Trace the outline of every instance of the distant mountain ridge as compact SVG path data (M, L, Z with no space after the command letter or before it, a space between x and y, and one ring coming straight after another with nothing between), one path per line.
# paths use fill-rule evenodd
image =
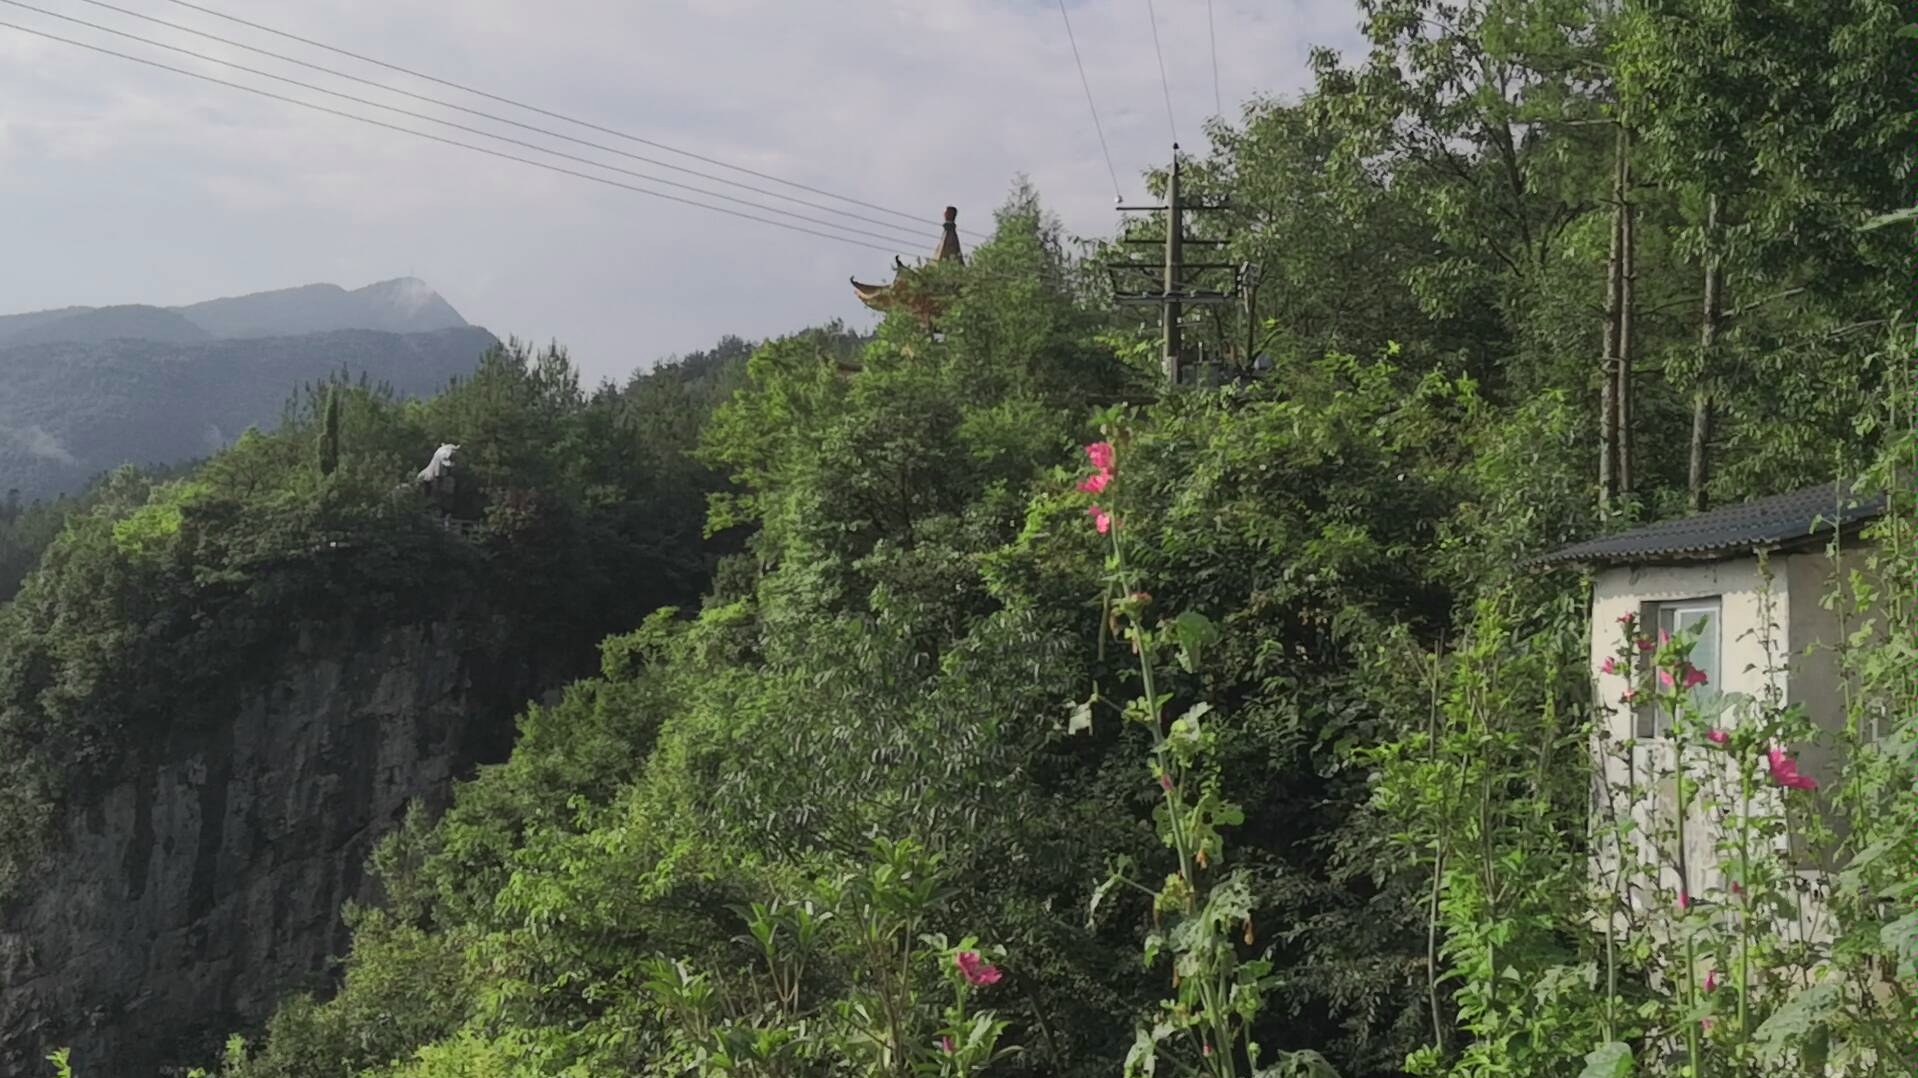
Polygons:
M208 455L251 426L271 427L298 386L340 374L387 384L404 397L437 393L451 378L471 371L496 337L467 321L430 287L415 278L398 278L351 291L324 283L208 301L177 308L136 305L67 308L0 317L0 493L17 489L27 500L75 492L96 476L122 464L169 465Z
M418 278L404 277L375 283L352 291L333 284L315 284L211 300L176 308L136 305L67 308L0 316L0 349L25 344L133 339L188 343L198 341L271 338L344 330L371 330L395 333L428 332L471 325L442 297Z

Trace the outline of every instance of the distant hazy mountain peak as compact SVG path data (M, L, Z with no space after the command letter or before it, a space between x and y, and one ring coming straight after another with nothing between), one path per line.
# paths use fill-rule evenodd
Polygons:
M447 325L433 328L447 328L466 324L463 318L435 291L422 280L408 276L374 283L353 291L350 295L386 305L393 309L415 316L430 314L441 320L450 320Z
M468 326L465 319L424 282L410 276L378 282L350 292L335 284L322 283L215 300L177 309L181 314L216 337L229 339L295 335L346 329L362 329L392 332L420 332Z

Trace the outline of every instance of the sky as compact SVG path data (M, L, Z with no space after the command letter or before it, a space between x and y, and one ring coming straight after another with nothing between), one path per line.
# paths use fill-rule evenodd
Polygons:
M893 253L930 254L943 206L958 206L960 227L982 230L1022 174L1073 236L1108 235L1116 222L1113 191L1056 0L461 0L206 0L202 6L644 139L918 216L912 223L533 114L228 22L173 0L113 0L115 6L606 145L905 226L905 235L870 249L738 219L349 120L0 27L0 313L117 302L167 305L323 281L350 288L405 275L425 280L468 318L500 335L563 343L590 379L616 377L733 334L756 340L835 318L870 325L846 279L888 280ZM1068 0L1067 7L1125 197L1143 199L1142 171L1166 161L1174 129L1187 151L1201 150L1215 99L1207 0ZM63 15L775 208L726 207L814 229L793 214L894 236L889 230L353 84L79 0L0 0L0 20L526 157L536 152L222 67L57 19ZM1254 95L1288 95L1306 86L1310 47L1356 48L1358 15L1351 0L1213 0L1219 96L1229 116ZM1169 121L1148 9L1155 9L1172 108ZM635 186L656 186L584 163L544 160Z

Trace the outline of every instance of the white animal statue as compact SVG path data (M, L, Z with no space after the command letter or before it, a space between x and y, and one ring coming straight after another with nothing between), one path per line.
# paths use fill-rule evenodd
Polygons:
M448 443L439 446L427 467L418 472L417 480L422 483L430 484L439 479L450 477L455 467L455 457L460 445Z

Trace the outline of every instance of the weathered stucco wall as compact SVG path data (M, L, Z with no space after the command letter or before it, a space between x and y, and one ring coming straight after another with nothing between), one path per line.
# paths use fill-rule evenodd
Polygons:
M1721 603L1719 691L1734 699L1722 702L1714 724L1731 729L1739 723L1740 697L1762 699L1769 688L1784 702L1803 705L1812 719L1829 732L1841 729L1845 720L1840 663L1834 650L1851 626L1822 602L1831 585L1832 564L1824 553L1812 552L1771 556L1769 584L1756 556L1687 565L1611 568L1596 575L1593 586L1591 667L1600 705L1610 711L1606 727L1615 746L1633 739L1634 712L1618 700L1628 684L1624 674L1605 675L1600 668L1620 642L1618 619L1628 613L1644 614L1644 604L1717 596ZM1650 786L1655 794L1616 809L1632 812L1647 835L1661 822L1669 828L1675 801L1672 748L1668 741L1654 741L1607 753L1605 779L1611 787ZM1691 888L1698 893L1725 885L1715 870L1717 835L1696 818L1689 823L1686 850ZM1802 771L1828 784L1838 766L1828 748L1808 744L1792 746ZM1730 760L1696 749L1686 760L1688 774L1707 783L1731 776ZM1663 884L1675 889L1676 872L1666 869ZM1608 871L1607 858L1600 857L1599 870ZM1769 787L1760 796L1777 796Z
M1790 613L1790 597L1774 563L1774 580L1768 590L1755 556L1721 561L1671 566L1616 567L1597 573L1593 583L1591 666L1600 706L1609 709L1608 733L1614 746L1633 741L1635 711L1619 699L1630 683L1624 674L1606 675L1600 668L1621 641L1619 619L1628 614L1644 615L1644 604L1715 596L1720 599L1721 693L1762 696L1771 680L1784 691L1783 671L1768 679L1761 640L1769 633L1776 647L1782 647ZM1643 859L1652 856L1651 837L1662 822L1669 828L1676 799L1673 752L1669 741L1636 742L1628 749L1606 752L1605 782L1610 790L1652 789L1651 798L1614 795L1614 809L1637 819ZM1690 888L1701 893L1722 883L1713 870L1715 835L1696 825L1687 828L1686 855ZM1678 888L1677 872L1662 872L1664 887ZM1602 857L1600 871L1611 871Z

